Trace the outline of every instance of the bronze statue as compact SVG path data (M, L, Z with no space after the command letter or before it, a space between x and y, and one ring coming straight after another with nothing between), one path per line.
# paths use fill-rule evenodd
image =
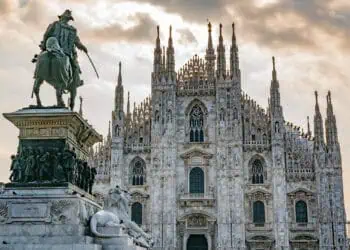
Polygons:
M76 48L83 51L88 55L88 51L85 45L80 40L76 28L68 24L70 20L74 21L71 10L66 10L62 15L58 16L59 20L49 25L39 46L42 51L40 54L35 56L32 62L36 62L36 67L34 75L35 80L32 95L35 94L38 106L42 106L39 93L40 92L40 88L44 80L56 89L57 106L61 107L65 107L65 106L62 96L67 90L70 94L70 109L73 110L75 103L75 99L78 87L84 84L80 77L81 70L78 61L78 56Z
M24 182L28 183L29 182L35 181L35 176L36 168L35 170L36 165L36 161L34 152L32 148L30 148L27 150L27 154L28 153L25 161L24 178Z
M21 174L18 154L16 155L11 155L11 159L12 161L10 170L12 171L12 172L9 179L13 182L18 182L20 179Z

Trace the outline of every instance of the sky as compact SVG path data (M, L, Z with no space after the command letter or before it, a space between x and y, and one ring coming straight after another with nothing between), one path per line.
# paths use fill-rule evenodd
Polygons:
M306 129L306 116L314 117L314 90L319 91L320 108L325 120L326 92L331 89L334 109L337 120L339 138L342 150L344 187L346 208L350 215L350 129L350 117L349 113L350 103L350 41L350 2L346 0L132 0L0 0L0 113L11 112L35 103L30 97L32 89L34 65L30 62L34 54L39 52L38 46L48 25L56 19L66 9L72 9L75 20L72 24L78 29L80 39L87 47L100 75L98 80L84 53L79 53L79 60L83 72L82 77L85 83L79 90L79 96L83 97L83 110L85 118L101 133L106 135L111 114L117 77L118 61L122 61L122 69L124 92L130 91L132 102L139 102L150 95L153 52L156 36L156 26L160 25L161 41L166 47L169 26L172 25L177 69L181 68L193 55L203 56L207 43L207 23L209 19L213 26L213 40L217 45L219 25L222 22L227 55L229 50L232 32L231 24L235 22L242 78L242 88L263 107L267 106L272 65L271 57L275 56L285 119ZM18 130L1 116L0 121L0 182L8 182L10 163L10 155L16 152ZM55 103L54 90L48 85L43 85L41 94L44 105L51 105Z

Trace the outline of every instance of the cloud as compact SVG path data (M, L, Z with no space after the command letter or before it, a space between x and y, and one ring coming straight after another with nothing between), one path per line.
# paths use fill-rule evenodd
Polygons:
M193 43L197 44L198 42L195 36L191 31L191 30L185 28L183 29L178 29L177 32L178 32L180 36L179 39L179 43L184 45L188 45L189 43Z
M269 48L288 49L290 45L299 49L313 49L317 50L324 46L319 39L321 35L326 39L328 44L339 44L345 48L350 50L350 46L347 40L349 36L350 16L350 3L346 1L326 0L281 0L263 4L257 4L258 0L220 0L216 1L208 0L135 0L136 2L145 3L149 3L162 8L169 13L176 13L188 21L202 24L209 20L215 22L221 22L225 23L226 20L236 21L241 30L242 37L250 41L254 40Z
M0 3L0 16L8 14L16 10L19 6L19 2L16 0L1 0Z
M134 43L134 42L138 43L141 42L154 43L155 37L155 30L157 23L153 20L149 14L145 13L138 13L128 18L137 24L127 29L124 29L122 24L118 23L114 23L110 25L85 31L84 36L88 39L96 40L102 42L114 42L121 41Z

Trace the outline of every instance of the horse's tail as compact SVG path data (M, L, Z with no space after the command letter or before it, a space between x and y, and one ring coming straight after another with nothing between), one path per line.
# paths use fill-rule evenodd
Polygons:
M97 216L93 215L90 221L90 229L92 234L98 237L103 238L110 238L117 237L120 235L110 234L102 234L98 232L97 231Z

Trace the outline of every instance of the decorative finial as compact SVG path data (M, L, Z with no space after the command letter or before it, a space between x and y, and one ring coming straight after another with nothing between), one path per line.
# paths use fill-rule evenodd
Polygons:
M157 38L159 38L160 34L159 36L160 32L160 29L158 24L157 29Z
M317 91L313 92L315 93L316 104L318 104L318 92Z
M169 38L172 38L172 26L170 24L169 31Z
M210 34L212 30L212 26L210 21L208 24L208 30Z
M222 28L223 26L220 22L220 36L222 36Z
M311 135L310 125L309 116L307 116L307 135Z

